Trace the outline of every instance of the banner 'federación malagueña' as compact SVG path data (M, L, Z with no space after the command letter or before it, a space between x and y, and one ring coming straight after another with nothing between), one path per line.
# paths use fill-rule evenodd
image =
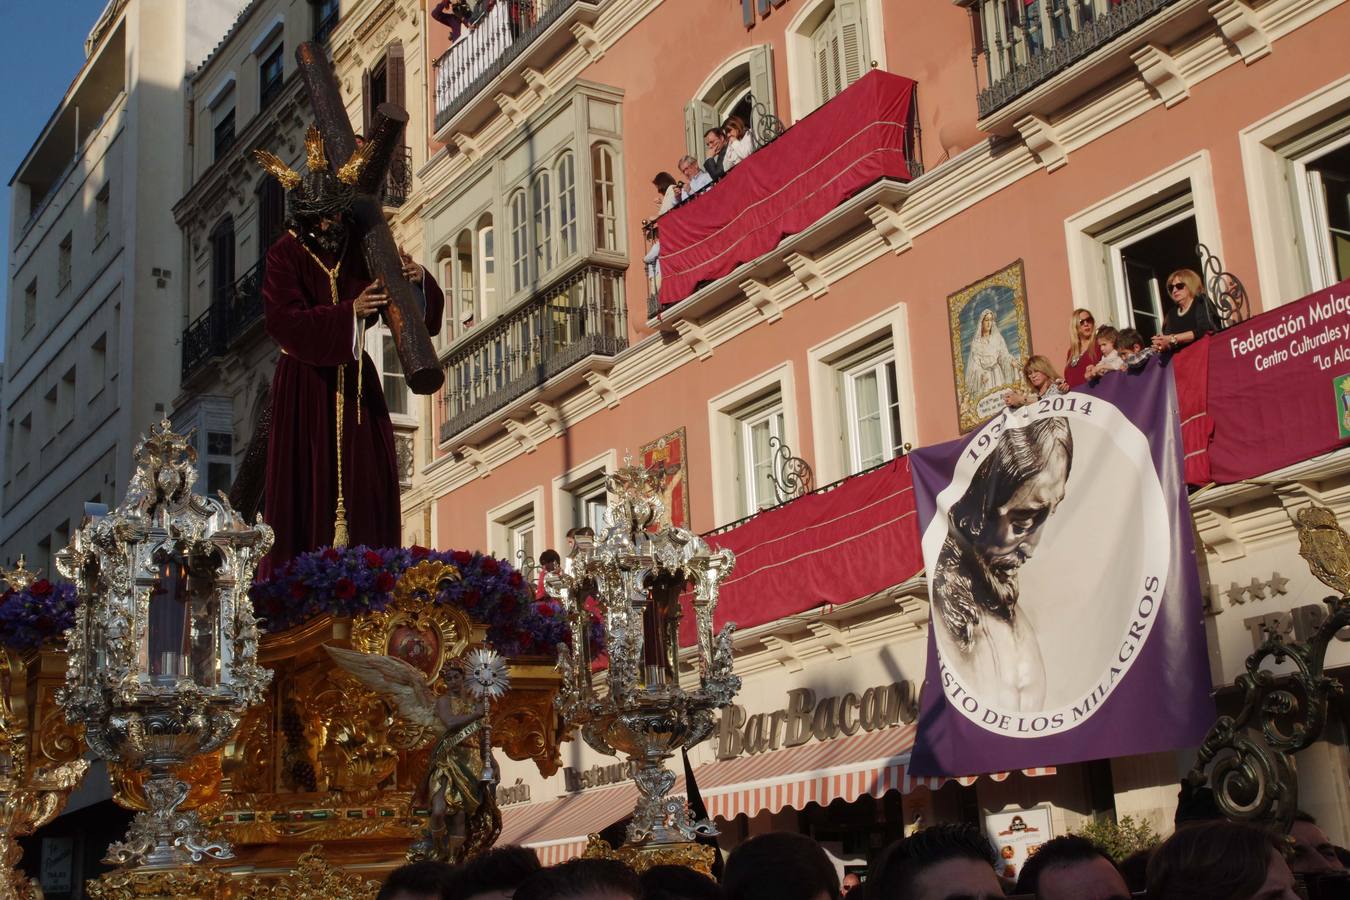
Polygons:
M1141 372L1108 374L1098 384L1002 414L962 440L914 451L910 456L932 606L926 680L911 770L920 775L965 775L1068 763L1198 745L1214 719L1198 575L1185 485L1175 391L1169 367L1153 359Z

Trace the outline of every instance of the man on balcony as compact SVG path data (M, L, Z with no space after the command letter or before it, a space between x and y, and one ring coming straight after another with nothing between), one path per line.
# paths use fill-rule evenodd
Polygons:
M277 536L271 553L259 571L263 576L300 553L326 546L392 547L400 544L399 480L392 429L378 371L363 350L364 334L389 301L383 283L372 281L349 215L363 158L359 148L335 176L329 168L318 131L312 128L306 141L308 171L303 178L269 153L258 151L259 162L285 186L290 201L288 229L268 251L263 289L266 328L281 349L272 387L272 431L268 447L263 514ZM427 330L433 335L438 332L445 298L433 277L404 254L403 276L422 285Z

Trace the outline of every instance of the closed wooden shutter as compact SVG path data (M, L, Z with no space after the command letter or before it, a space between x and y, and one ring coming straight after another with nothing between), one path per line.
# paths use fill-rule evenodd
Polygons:
M838 58L838 34L836 26L837 16L833 10L817 28L812 37L814 64L817 92L817 106L821 105L839 92L841 79Z
M755 49L749 61L751 90L756 102L762 104L766 112L776 115L776 104L771 45L764 45Z
M705 157L704 140L705 132L719 124L716 110L710 105L699 100L691 100L685 106L685 121L687 152L700 161Z
M837 24L843 80L840 90L854 83L869 71L871 60L868 48L865 21L865 11L862 5L862 0L836 0L834 15L837 20Z
M401 42L395 41L388 46L386 54L386 96L385 101L392 103L402 108L406 108L406 99L405 52Z
M373 110L372 97L372 77L370 69L364 69L362 75L362 102L363 106L362 119L362 134L368 133L370 129Z

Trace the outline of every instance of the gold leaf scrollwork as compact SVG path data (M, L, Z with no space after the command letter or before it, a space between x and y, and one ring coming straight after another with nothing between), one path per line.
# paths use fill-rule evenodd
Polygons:
M690 842L653 846L645 848L641 846L614 848L597 834L590 834L588 840L587 847L582 856L586 858L613 859L623 862L639 874L655 866L673 865L691 868L711 877L715 851L711 846Z

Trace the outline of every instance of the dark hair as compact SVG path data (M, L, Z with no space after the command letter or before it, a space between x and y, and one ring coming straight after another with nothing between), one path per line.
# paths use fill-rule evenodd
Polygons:
M1114 344L1119 343L1119 336L1120 332L1112 326L1104 324L1098 327L1095 336L1095 340L1109 340Z
M914 881L925 868L953 859L968 859L989 865L992 876L997 862L997 855L992 845L976 826L969 824L941 824L921 830L888 846L869 867L867 883L870 898L895 898L911 896Z
M726 132L721 126L715 126L706 130L704 134L705 138L714 134L724 139L726 138Z
M1150 900L1208 900L1221 897L1243 900L1252 896L1266 880L1272 851L1283 855L1284 847L1280 839L1271 832L1254 825L1224 820L1216 820L1186 826L1177 831L1154 851L1147 868L1147 895Z
M551 563L561 563L561 558L558 552L553 549L545 549L540 555L538 559L540 565L547 565Z
M1041 874L1048 869L1092 861L1100 856L1114 865L1105 851L1095 843L1081 836L1070 834L1051 839L1040 846L1023 865L1017 879L1016 894L1036 894Z
M639 880L629 867L616 860L582 858L569 861L531 874L516 889L513 900L567 900L571 898L582 898L594 893L623 893L636 900L643 895Z
M402 866L391 872L382 885L375 900L389 900L401 893L420 895L428 895L439 898L449 896L453 888L456 869L449 864L437 861L423 861Z
M1116 341L1118 349L1122 348L1127 349L1135 347L1143 347L1145 343L1141 334L1136 328L1124 328L1119 331Z
M639 878L643 893L643 900L723 900L723 889L711 878L693 869L678 865L658 865L647 869Z
M805 835L788 832L774 832L756 836L737 846L728 857L722 880L723 890L728 900L812 900L824 892L831 900L839 900L840 895L838 874L833 863L816 841Z
M1174 814L1174 826L1179 827L1186 823L1205 822L1222 819L1223 815L1218 806L1213 790L1206 786L1197 786L1183 779L1179 791L1177 808Z
M464 865L457 871L452 896L456 898L465 898L494 891L513 891L532 874L540 870L541 866L536 854L532 849L514 845L503 845L475 858Z
M979 541L991 523L996 510L1003 506L1024 483L1038 473L1056 450L1066 452L1066 479L1071 468L1073 441L1067 418L1058 416L1040 418L1023 427L1006 429L989 454L981 463L967 490L952 506L949 517L953 525L971 539Z
M1152 854L1155 848L1151 847L1147 849L1137 851L1120 862L1118 868L1131 893L1142 893L1146 890L1147 878L1147 867Z
M1317 825L1317 820L1309 813L1301 809L1296 809L1293 818L1293 822L1302 822L1308 824Z
M654 178L652 183L657 188L658 192L664 193L669 188L677 183L673 176L666 172L661 170Z

